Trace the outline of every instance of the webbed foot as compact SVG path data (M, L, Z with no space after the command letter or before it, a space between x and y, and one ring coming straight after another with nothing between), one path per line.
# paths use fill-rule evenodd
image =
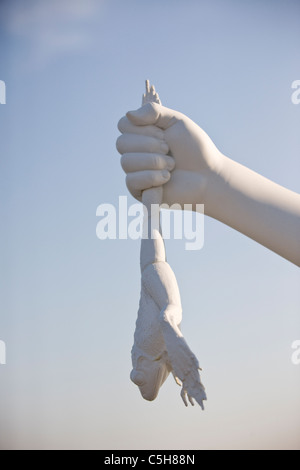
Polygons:
M185 405L188 406L188 401L194 407L194 399L204 411L204 406L203 401L207 400L205 389L201 381L199 371L200 370L198 361L196 357L192 352L183 337L179 339L177 336L176 343L176 347L172 348L172 353L169 349L169 358L172 368L173 375L175 380L178 385L182 386L181 396Z

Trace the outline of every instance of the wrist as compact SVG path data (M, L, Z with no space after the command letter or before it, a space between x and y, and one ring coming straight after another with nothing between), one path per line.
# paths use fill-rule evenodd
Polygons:
M204 208L205 214L218 220L222 205L226 204L226 187L228 179L228 167L230 159L220 152L218 153L214 167L199 174L199 179L202 178L202 187L204 178L204 190L202 196L200 196L199 200L204 203Z

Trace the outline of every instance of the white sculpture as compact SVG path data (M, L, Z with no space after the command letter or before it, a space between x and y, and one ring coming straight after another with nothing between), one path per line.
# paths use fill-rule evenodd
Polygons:
M0 104L6 104L6 85L4 81L0 80Z
M223 155L203 130L186 116L181 113L162 106L153 88L147 90L141 109L130 112L119 121L118 127L122 134L117 140L117 147L122 156L121 162L126 175L127 187L133 196L144 203L149 208L152 203L164 203L170 206L174 204L204 204L206 214L228 225L260 243L300 267L300 195L278 185ZM198 363L180 333L181 309L179 292L174 274L166 262L163 241L157 229L158 234L150 233L150 239L142 241L141 258L142 280L142 293L133 354L134 369L131 378L139 387L145 399L154 399L170 371L183 382L182 396L186 404L186 392L192 403L192 396L202 406L206 396L198 374ZM158 224L159 212L155 215ZM151 235L158 237L151 241Z
M141 241L141 255L140 259L142 276L141 297L132 352L133 369L131 375L131 379L139 388L143 397L150 401L156 398L160 388L171 371L178 385L182 385L181 395L184 402L188 407L187 397L193 406L193 397L204 410L203 402L206 398L205 391L200 379L198 361L188 346L180 330L182 315L180 295L175 275L166 261L165 247L160 228L160 212L159 207L162 202L163 190L161 186L143 191L142 200L147 211L145 218L149 216L149 220L144 220L144 229L146 237ZM146 93L143 97L143 104L150 102L161 103L153 85L150 89L148 80L146 86Z

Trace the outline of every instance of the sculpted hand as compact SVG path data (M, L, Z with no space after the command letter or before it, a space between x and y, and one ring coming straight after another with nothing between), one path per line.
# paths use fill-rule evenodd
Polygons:
M223 157L207 134L189 118L183 114L155 103L149 103L136 111L128 112L126 116L121 119L118 126L122 134L117 141L117 149L123 155L121 162L123 168L127 175L126 181L129 190L136 199L141 200L143 190L158 186L164 185L163 203L170 205L177 203L181 205L206 203L206 190L211 175L219 172Z
M141 200L142 191L157 186L163 186L163 198L162 202L170 206L176 203L181 205L192 204L195 211L196 204L204 204L206 214L237 230L300 267L300 245L299 241L300 223L300 195L289 190L269 180L223 155L204 131L185 115L155 103L149 103L136 111L130 112L119 121L119 129L122 133L117 142L117 148L122 155L122 165L127 175L127 187L134 197Z

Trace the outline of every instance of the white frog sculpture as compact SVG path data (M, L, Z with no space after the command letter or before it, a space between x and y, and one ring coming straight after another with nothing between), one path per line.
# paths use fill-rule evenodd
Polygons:
M204 387L201 383L198 360L190 349L183 336L180 327L182 319L182 309L180 295L175 275L166 260L165 248L160 226L160 211L159 207L162 201L162 187L148 189L143 192L143 203L146 210L144 220L144 237L141 244L141 273L142 277L141 296L132 351L132 357L133 369L131 373L131 379L139 388L144 399L151 401L156 398L161 387L171 372L177 382L182 388L181 395L186 407L189 401L194 406L194 400L204 409L203 401L207 399ZM143 97L143 104L154 102L160 104L160 99L152 85L151 89L147 80L146 85L146 92Z

